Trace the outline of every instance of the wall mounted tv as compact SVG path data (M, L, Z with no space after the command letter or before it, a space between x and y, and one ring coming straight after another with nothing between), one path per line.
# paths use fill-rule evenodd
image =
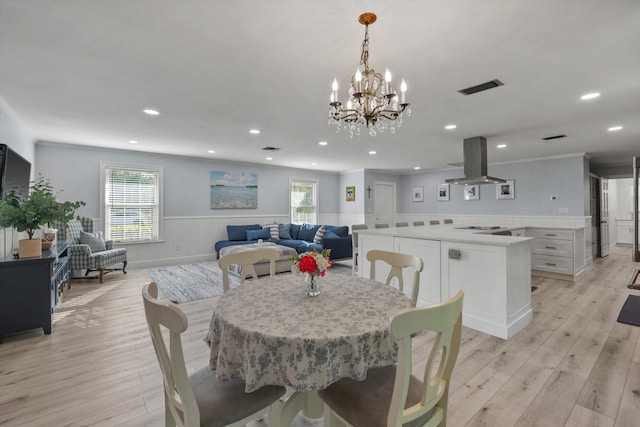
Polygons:
M0 197L4 198L9 192L13 190L22 195L25 199L28 195L30 180L31 164L5 144L0 144Z

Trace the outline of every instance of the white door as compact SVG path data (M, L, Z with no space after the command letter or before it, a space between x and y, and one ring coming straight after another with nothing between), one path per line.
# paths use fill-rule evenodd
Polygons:
M608 180L604 178L600 178L601 185L600 186L600 231L600 251L601 257L609 256L609 211L608 188Z
M375 222L376 224L383 223L389 224L390 228L394 226L395 210L395 183L376 182L374 186L375 187L374 200Z

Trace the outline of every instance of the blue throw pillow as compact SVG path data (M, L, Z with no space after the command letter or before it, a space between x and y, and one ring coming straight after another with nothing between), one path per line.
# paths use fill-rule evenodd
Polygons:
M228 240L233 241L247 241L246 230L260 230L261 228L260 224L252 224L250 225L237 225L239 226L229 225L227 226Z
M253 230L246 230L246 240L255 240L262 239L266 240L270 239L270 232L269 228L263 228L265 229Z
M298 235L298 240L303 240L309 242L313 242L317 231L322 225L314 225L305 223L301 225Z
M326 230L325 238L329 237L328 235L330 234L332 238L339 237L347 237L348 235L348 226L332 226L326 225L324 226Z
M301 227L300 225L292 223L290 233L292 241L293 240L298 240L299 238L299 231Z
M291 224L279 224L279 238L282 239L292 240L291 231Z

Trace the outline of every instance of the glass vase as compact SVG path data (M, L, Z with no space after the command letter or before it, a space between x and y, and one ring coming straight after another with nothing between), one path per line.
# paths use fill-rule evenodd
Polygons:
M317 276L313 274L306 273L305 278L306 290L307 296L312 297L318 296L320 293L319 284L319 280Z

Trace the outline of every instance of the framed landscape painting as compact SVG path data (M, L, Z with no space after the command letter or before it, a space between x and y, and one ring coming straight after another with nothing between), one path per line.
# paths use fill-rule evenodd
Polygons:
M211 209L257 209L257 194L258 190L257 179L257 174L245 173L235 173L216 171L210 172L210 187Z

